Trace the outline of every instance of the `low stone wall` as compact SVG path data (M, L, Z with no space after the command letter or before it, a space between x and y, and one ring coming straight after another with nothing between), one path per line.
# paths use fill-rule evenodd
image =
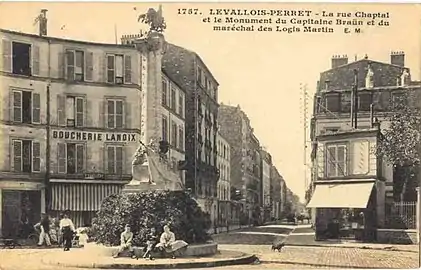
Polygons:
M381 243L398 244L417 244L417 231L415 230L393 229L377 229L377 242Z
M215 255L217 252L217 247L218 247L217 243L213 242L212 243L200 244L196 244L187 246L187 249L181 254L178 256L185 257L203 257ZM104 256L112 256L117 252L118 248L119 247L105 247L101 248L101 254L102 252ZM141 257L143 254L143 248L141 247L134 247L134 251L136 255L136 256ZM124 257L129 256L128 252L124 252L119 256Z

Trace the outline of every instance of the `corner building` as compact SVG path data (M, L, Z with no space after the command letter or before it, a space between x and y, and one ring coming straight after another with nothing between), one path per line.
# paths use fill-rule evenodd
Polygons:
M3 105L1 120L2 151L9 157L1 163L0 171L1 207L2 211L1 220L3 234L12 234L11 229L6 226L16 227L23 219L32 224L38 221L41 212L47 212L54 216L63 211L69 209L75 226L88 225L104 198L114 193L118 193L131 178L131 159L138 146L140 131L141 97L142 77L140 71L145 60L137 49L119 45L94 43L62 39L1 30L3 59L1 78L5 89L1 92Z

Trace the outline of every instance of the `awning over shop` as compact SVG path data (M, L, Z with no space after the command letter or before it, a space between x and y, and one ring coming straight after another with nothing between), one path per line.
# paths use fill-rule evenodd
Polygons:
M122 189L123 185L113 184L82 184L78 183L72 184L61 183L57 183L52 185L52 210L62 211L66 210L77 211L98 211L100 207L102 201L107 197L113 194L120 193Z
M366 208L373 188L374 182L367 183L351 183L329 184L319 184L315 186L315 190L311 199L307 206L309 208Z

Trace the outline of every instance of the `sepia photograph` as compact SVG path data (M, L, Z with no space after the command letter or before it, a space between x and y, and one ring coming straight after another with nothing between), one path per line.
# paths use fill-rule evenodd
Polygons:
M167 2L1 1L0 6L0 139L0 252L0 270L165 269L347 269L420 269L421 175L421 4L412 3L324 2Z

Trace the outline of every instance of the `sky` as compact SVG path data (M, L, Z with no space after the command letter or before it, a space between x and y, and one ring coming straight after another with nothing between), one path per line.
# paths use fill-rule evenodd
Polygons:
M194 51L199 54L220 84L219 89L219 101L225 104L240 105L250 119L256 135L264 147L271 153L274 163L290 188L303 202L305 191L305 175L309 180L309 169L304 167L304 155L309 164L310 150L304 151L304 142L309 140L309 128L304 136L304 108L302 100L303 92L300 88L300 84L305 85L310 97L314 94L316 85L320 72L329 69L332 55L347 54L351 61L363 58L366 54L371 59L384 62L390 62L390 51L404 51L406 55L406 66L411 69L412 78L419 80L421 71L421 19L418 7L413 4L340 4L232 3L194 4L166 3L161 6L168 27L164 33L167 41ZM48 36L109 43L115 43L115 31L119 39L122 34L138 34L140 29L147 30L146 26L136 21L138 15L151 7L158 8L158 3L61 3L39 2L1 2L0 28L32 33L37 33L37 26L33 23L41 8L48 8ZM331 34L315 33L251 32L214 32L211 24L201 22L210 8L285 9L306 9L318 12L324 10L330 12L390 12L390 27L364 27L362 33L344 34L342 30ZM198 8L203 15L179 15L177 10L181 8ZM307 119L311 118L312 102L311 97L308 101L308 112Z

